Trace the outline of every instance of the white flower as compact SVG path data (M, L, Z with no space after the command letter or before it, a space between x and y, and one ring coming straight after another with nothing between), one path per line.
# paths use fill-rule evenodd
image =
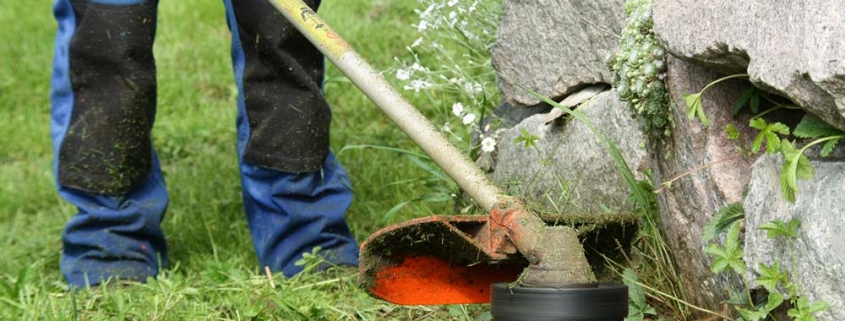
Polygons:
M465 125L469 125L475 121L476 115L473 113L469 113L462 117L462 123Z
M472 94L474 91L474 87L472 83L468 82L467 81L464 85L464 90L468 93Z
M417 26L418 31L421 32L422 32L427 29L427 22L426 20L422 20Z
M453 27L456 25L458 21L457 14L455 11L451 11L448 15L448 23L449 27Z
M405 69L398 69L396 72L396 78L399 80L407 80L410 78L410 74L409 70Z
M456 5L459 1L457 0L449 0L447 4L450 7L452 7Z
M416 62L410 67L413 70L420 71L424 71L424 68Z
M423 40L421 36L420 38L419 38L413 42L414 43L410 46L411 48L416 47L422 44Z
M441 131L446 132L451 132L451 128L449 123L447 122L442 126Z
M407 85L402 88L405 90L413 90L418 93L421 89L426 89L431 88L432 85L430 83L420 80L416 79L411 81L410 85Z
M481 151L489 153L494 151L496 146L496 140L491 137L486 137L482 140L481 145Z
M463 115L464 106L459 102L452 104L452 112L455 116L460 117Z

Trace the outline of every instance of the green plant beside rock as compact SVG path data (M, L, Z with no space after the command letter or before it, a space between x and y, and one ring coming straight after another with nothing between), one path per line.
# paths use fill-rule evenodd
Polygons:
M828 309L828 305L825 301L810 302L802 292L799 284L791 279L787 271L783 270L780 262L775 262L771 265L760 264L760 276L755 279L758 284L764 287L768 293L763 296L754 296L744 277L747 267L743 259L744 253L740 242L741 222L736 217L744 217L744 211L738 202L725 208L723 213L715 217L708 225L715 227L713 233L721 234L727 228L727 233L723 245L716 243L710 243L705 250L713 259L710 268L712 272L717 274L735 272L742 279L745 286L745 293L731 293L731 299L726 302L732 306L740 316L736 320L745 321L760 321L764 320L789 297L790 308L787 313L797 321L816 321L815 314ZM766 231L769 239L785 238L790 249L792 271L796 269L796 265L794 253L794 242L797 237L797 229L801 223L797 219L793 219L788 222L777 220L763 225L759 228Z
M816 145L822 145L818 156L825 157L830 155L841 140L845 139L845 132L826 123L816 116L807 113L793 129L780 122L768 122L762 117L767 114L780 109L800 109L800 107L778 102L753 87L743 93L733 110L734 117L747 105L755 115L749 120L749 127L759 130L750 148L741 147L750 156L757 155L765 145L766 154L781 154L785 160L781 173L781 191L784 198L794 204L798 191L798 179L811 179L815 175L812 165L806 154L807 150ZM707 89L720 82L736 78L747 78L748 74L735 74L718 79L705 86L699 93L685 94L684 99L688 109L688 117L691 121L697 118L705 127L710 124L703 110L701 96ZM728 124L725 129L728 139L739 140L740 136L735 126ZM758 114L757 111L761 97L775 106ZM803 142L796 139L790 140L790 135L796 138L808 140Z

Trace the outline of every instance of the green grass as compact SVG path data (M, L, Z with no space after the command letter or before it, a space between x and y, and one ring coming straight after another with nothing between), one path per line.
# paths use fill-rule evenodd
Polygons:
M70 295L58 270L61 229L75 209L61 200L54 189L49 131L49 81L55 28L50 0L7 2L0 11L0 77L0 226L0 320L277 320L346 319L361 320L474 319L486 306L400 307L373 299L357 288L357 278L353 271L337 270L285 279L277 275L272 282L258 269L243 213L235 147L235 90L229 56L230 39L221 3L212 1L161 1L155 53L158 65L158 115L154 131L155 145L159 151L172 201L163 226L170 245L171 267L157 280L129 286L105 286ZM431 176L397 153L387 151L350 149L338 157L352 177L356 198L347 217L359 241L386 224L452 210L449 203L411 203L384 223L381 217L397 204L430 192L425 180ZM369 0L326 1L320 13L378 69L394 67L393 57L407 55L404 47L417 39L416 31L409 26L415 18L413 1ZM331 142L335 151L350 145L384 145L416 152L415 145L350 84L334 68L328 68L326 92L334 111ZM426 100L412 98L411 102L430 114Z

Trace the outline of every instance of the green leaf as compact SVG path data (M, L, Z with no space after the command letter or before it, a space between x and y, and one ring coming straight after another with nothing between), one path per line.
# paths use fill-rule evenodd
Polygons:
M629 290L629 314L626 320L633 321L637 320L642 321L646 315L657 315L656 310L651 306L647 304L643 287L637 282L638 278L636 272L631 269L625 269L623 272L623 283L627 285Z
M783 140L781 146L781 152L784 156L785 160L781 172L781 189L784 196L789 202L794 203L795 201L795 196L798 190L797 182L799 162L802 157L802 153L794 147L793 143L787 140Z
M732 115L735 117L738 115L742 108L742 107L748 103L750 99L753 94L753 89L757 87L752 86L743 91L740 97L737 101L732 111Z
M703 110L701 98L702 92L692 94L684 94L683 99L688 108L687 115L689 120L693 120L697 117L702 124L706 127L710 127L710 123L705 114Z
M384 214L380 220L380 223L383 224L388 222L404 207L413 201L414 200L409 200L411 201L404 201L395 205Z
M740 244L739 238L740 222L734 222L727 234L724 247L714 243L709 245L705 248L705 252L709 254L714 258L711 264L711 271L714 273L721 273L725 271L729 268L741 275L745 273L746 269L746 265L742 258L743 254Z
M750 120L749 126L759 130L759 132L755 138L752 145L752 152L757 153L760 149L762 145L764 138L766 138L766 129L768 125L764 119L760 118L754 118Z
M741 227L740 222L736 222L731 225L726 237L725 244L725 248L729 250L740 250L740 240L739 235Z
M776 133L783 135L789 135L790 131L789 127L779 122L775 122L767 126L769 132Z
M788 311L788 315L794 318L794 321L817 321L813 314L826 310L830 307L828 305L825 301L821 301L811 304L813 305L809 304L808 298L802 297L796 301L795 306Z
M623 283L628 286L629 290L629 299L636 309L640 310L646 306L645 296L643 288L638 284L637 285L638 278L637 274L631 268L626 268L623 272Z
M728 140L737 140L740 138L740 134L737 129L734 125L730 123L726 125L725 130L727 137Z
M769 292L766 305L765 305L761 311L765 311L767 314L774 310L782 304L784 300L784 296L781 294L777 292L771 291L773 292Z
M643 310L643 314L648 315L653 315L651 316L657 315L656 309L655 308L651 306L647 306L647 308Z
M704 226L702 238L705 244L723 232L735 222L745 217L745 211L741 202L735 202L720 209L708 223Z
M539 137L534 135L530 133L524 128L520 128L521 135L514 139L513 143L518 144L523 142L523 147L528 148L535 147L536 143L539 139Z
M731 305L736 306L743 306L750 305L749 299L747 295L745 293L732 291L730 293L730 298L727 300L725 302Z
M778 134L785 135L789 135L790 130L787 126L779 122L769 124L763 119L758 117L751 120L749 124L751 127L760 130L754 141L752 147L752 152L757 153L761 147L764 140L766 141L767 147L767 153L771 154L779 150L781 142Z
M800 225L800 220L793 218L789 222L785 222L781 220L777 220L761 225L759 229L767 231L767 238L773 239L779 237L784 237L793 239L797 237L797 229Z
M736 309L741 315L742 319L750 321L758 321L765 320L769 313L775 309L783 303L784 299L783 295L779 293L775 292L770 292L768 295L766 304L763 306L753 310L750 310L738 307Z
M780 178L782 196L790 203L795 203L796 197L797 189L790 186L789 183L789 179L786 172L787 164L784 164L781 171Z
M776 152L777 152L780 147L780 137L775 134L772 132L768 131L765 133L766 139L766 146L767 146L766 150L768 154L772 154Z
M821 157L826 157L830 155L830 154L834 149L838 143L839 143L840 139L833 139L826 142L825 142L820 153Z
M737 307L736 309L740 314L743 319L747 321L759 321L764 320L765 316L766 318L767 313L760 311L752 310L748 310L741 308Z
M753 94L752 95L750 105L751 111L753 114L757 114L759 109L760 101L760 95L761 95L760 91L756 87L752 87Z
M809 158L802 154L799 154L797 161L796 174L797 178L804 179L812 179L814 175L814 170L810 161Z
M709 254L714 257L714 259L710 266L712 273L721 273L727 270L729 266L728 255L723 248L717 244L713 243L708 245L705 249L705 253Z
M828 309L829 307L828 303L824 301L820 301L814 303L809 307L808 312L813 313L820 312Z
M461 318L464 314L459 305L449 305L448 308L448 312L451 317L455 319Z
M826 123L815 115L810 114L806 114L796 127L793 133L796 137L805 138L816 138L828 136L843 135L845 132Z
M755 117L757 118L752 118L749 123L749 126L758 130L763 131L767 126L767 122L763 119L759 117Z
M781 186L783 195L789 202L794 203L795 201L795 196L798 192L798 187L797 182L798 178L805 179L809 179L813 177L814 171L812 165L807 157L800 151L795 149L789 141L784 140L782 146L786 146L786 150L783 151L785 159L781 174Z
M777 289L777 285L780 283L785 283L789 282L787 273L785 271L781 271L780 262L775 262L773 266L770 267L766 265L761 263L759 264L760 270L760 276L756 280L756 282L764 286L770 293L776 293Z

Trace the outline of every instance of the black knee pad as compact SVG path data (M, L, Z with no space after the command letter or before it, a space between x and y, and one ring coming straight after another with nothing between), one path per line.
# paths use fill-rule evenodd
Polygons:
M316 48L266 0L237 0L232 2L236 17L241 43L245 58L245 66L243 76L243 94L250 130L250 135L244 154L244 162L287 172L305 172L318 170L328 154L331 113L321 89L324 67L324 58ZM306 1L315 10L320 1Z
M121 195L127 193L131 187L149 174L152 160L151 138L150 134L155 115L156 99L156 77L152 47L155 33L157 0L152 0L136 5L109 5L88 1L72 1L76 17L76 28L69 46L69 72L74 99L70 123L59 150L59 180L62 185L87 191L110 195Z

